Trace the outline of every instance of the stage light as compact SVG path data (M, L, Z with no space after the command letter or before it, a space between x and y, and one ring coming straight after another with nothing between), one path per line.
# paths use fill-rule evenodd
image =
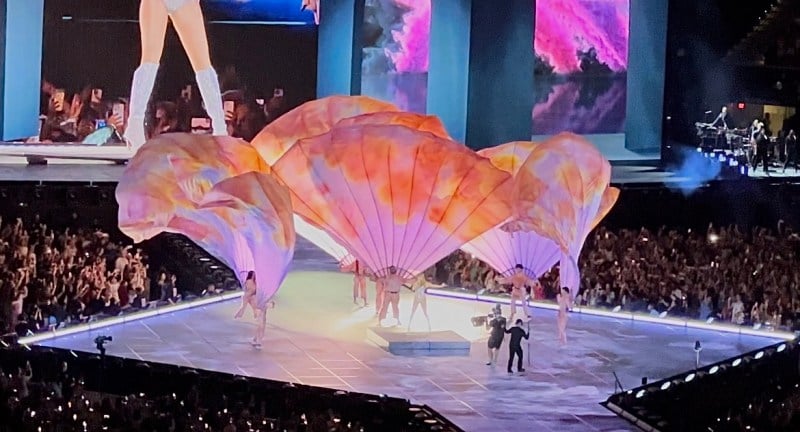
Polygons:
M732 366L735 367L739 366L742 362L742 360L741 358L737 358L732 362Z
M784 342L777 347L777 351L778 353L782 352L786 349L786 345Z
M198 259L200 260L198 261L205 262L209 262L211 259L207 257L202 257Z
M641 390L640 390L636 393L635 397L638 399L642 398L645 394L647 392L643 389Z
M760 351L756 353L754 357L757 361L758 360L764 357L764 351Z
M720 366L715 365L709 370L709 374L714 374L718 372L720 368L718 367Z
M662 390L666 390L670 388L671 384L671 382L669 381L667 381L663 383L660 388Z
M696 376L696 374L694 373L689 373L691 374L687 375L684 381L687 383L688 383L694 380Z
M742 110L745 109L746 106L745 103L741 102L740 101L737 105L738 109Z

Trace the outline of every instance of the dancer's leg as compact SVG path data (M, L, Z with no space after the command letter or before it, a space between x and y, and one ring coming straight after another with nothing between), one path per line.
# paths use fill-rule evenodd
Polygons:
M488 360L487 365L491 365L493 362L494 356L494 352L493 348L489 347L487 347L488 356Z
M393 318L399 323L399 293L391 293L390 296L390 300L392 307Z
M164 46L166 30L168 23L168 14L162 0L140 0L139 21L142 52L139 66L134 73L131 90L128 117L125 136L131 145L136 148L144 144L146 137L144 124L147 106L151 96Z
M266 320L266 307L263 309L259 309L257 313L258 324L257 328L256 339L256 346L261 346L265 334Z
M169 15L183 45L195 73L198 86L208 114L212 121L213 135L227 135L227 128L223 108L218 76L211 64L208 41L203 14L198 1L191 0Z
M383 288L377 283L376 284L376 315L380 315L380 310L383 308L385 297Z
M358 280L354 278L353 285L353 303L356 304L357 304L358 294L359 293Z
M364 305L366 308L368 302L367 295L366 285L366 281L362 278L359 282L359 294L362 299L363 299Z
M379 323L383 321L386 317L388 311L389 303L389 299L387 295L382 295L381 298L381 302L378 315Z
M514 318L516 313L517 307L517 297L516 295L512 293L511 296L511 301L510 305L511 309L511 313L509 319L509 323L514 323Z
M420 304L418 299L416 298L415 298L412 305L412 309L408 323L408 328L410 331L410 327L413 320L413 318L417 309Z
M431 325L429 315L427 309L427 297L422 297L420 300L420 305L427 322L429 333L431 330Z
M523 359L524 353L521 347L520 347L518 348L517 349L517 370L520 372L524 371L523 364Z
M514 356L516 352L513 348L514 347L509 346L509 355L507 367L507 372L509 373L513 373L512 368L513 364Z

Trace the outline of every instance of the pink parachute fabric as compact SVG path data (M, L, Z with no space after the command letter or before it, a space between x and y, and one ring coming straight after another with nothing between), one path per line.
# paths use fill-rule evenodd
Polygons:
M461 249L486 263L499 273L506 276L511 275L516 265L521 264L529 277L537 278L554 266L560 258L560 248L554 241L533 231L511 231L499 226L490 230L464 245ZM494 166L509 173L516 178L517 172L537 144L530 142L512 142L478 151L478 154L489 159Z
M215 184L225 179L250 171L269 172L269 167L248 143L236 138L186 134L165 134L147 142L128 163L120 179L115 194L119 207L118 220L120 230L138 243L165 231L169 232L168 224L178 208L188 206L198 201Z
M616 201L619 191L610 187L611 166L595 146L580 136L569 133L561 133L536 146L521 167L515 178L513 220L505 229L532 231L554 240L561 250L560 269L561 285L569 288L574 298L581 284L577 262L584 243L589 233L610 210Z
M268 164L272 165L299 140L326 133L341 120L369 113L389 111L390 112L400 112L399 108L389 103L363 96L331 96L305 103L281 116L263 129L253 140L251 144Z
M314 225L323 229L349 250L376 276L385 276L390 265L397 267L401 275L412 276L426 269L462 245L507 219L510 213L511 176L459 143L399 125L361 125L336 127L326 134L299 141L273 166L274 173L291 189L293 207L297 213Z
M432 134L445 139L452 139L446 130L445 126L438 117L406 112L383 111L365 114L344 119L338 122L336 126L340 127L362 125L379 125L383 124L387 125L391 124L405 126L419 131L432 133Z
M364 96L331 96L308 102L286 113L265 127L253 140L251 144L267 163L272 165L292 147L298 140L326 133L341 120L367 113L384 112L399 112L399 108L391 104ZM349 251L326 233L298 217L294 221L297 234L306 239L345 265L353 262L353 258Z
M294 252L295 236L289 191L270 175L261 173L251 172L224 180L214 186L193 206L179 208L169 224L169 231L182 233L233 270L242 284L249 270L254 270L257 276L257 298L259 306L263 306L277 291L285 277Z
M259 299L263 300L274 293L283 278L294 249L294 231L288 190L267 174L270 170L257 153L244 141L228 137L217 137L182 134L170 134L148 141L139 151L126 168L117 188L116 195L119 206L119 226L122 232L139 242L163 232L184 234L234 270L241 282L249 269L259 273ZM264 267L264 261L271 267Z

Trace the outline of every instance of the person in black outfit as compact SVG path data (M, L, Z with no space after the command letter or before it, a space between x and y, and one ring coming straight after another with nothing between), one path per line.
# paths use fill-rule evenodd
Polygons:
M797 172L800 167L800 148L798 148L798 143L795 130L791 128L785 138L785 147L786 159L783 168L783 172L785 173L787 167L791 164Z
M764 123L760 122L757 127L753 132L753 140L755 141L756 151L755 160L753 166L754 171L758 168L759 164L763 163L765 173L769 176L769 167L768 152L769 140L766 134Z
M488 340L488 349L489 361L485 364L490 365L496 363L499 353L499 349L501 346L505 335L507 323L506 318L502 316L500 305L496 305L493 311L492 319L487 324L487 328L490 329L490 336Z
M523 330L522 327L523 322L521 319L517 319L514 327L505 330L505 332L511 334L509 345L509 357L507 371L509 374L513 373L512 366L515 354L518 358L517 366L518 372L524 372L523 363L523 351L521 345L522 338L529 339L529 333Z

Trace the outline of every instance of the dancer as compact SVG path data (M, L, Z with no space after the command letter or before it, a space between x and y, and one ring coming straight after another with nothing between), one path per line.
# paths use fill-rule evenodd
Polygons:
M517 319L514 327L505 330L505 333L511 333L509 345L509 356L507 368L507 372L511 374L513 373L512 368L514 357L517 356L517 368L518 372L525 372L523 365L523 351L521 345L522 338L529 339L529 333L522 329L523 320Z
M375 306L375 317L379 317L381 309L383 305L385 292L385 281L383 278L379 278L371 274L370 279L375 282L375 299L376 297Z
M401 325L399 318L399 294L403 284L408 281L399 275L397 273L397 268L391 265L388 270L389 274L383 278L379 278L376 282L376 288L379 281L383 281L383 287L384 291L378 319L380 325L386 317L390 303L392 307L392 313L396 327Z
M568 312L570 307L571 301L570 291L568 287L562 287L561 292L557 296L558 310L557 323L559 343L562 345L566 345L567 341L566 332L568 317Z
M358 260L356 260L350 265L341 267L343 271L349 271L353 273L353 303L358 305L358 299L362 299L364 308L368 305L366 287L366 272L365 270Z
M410 331L411 323L418 307L420 306L427 322L429 333L431 330L431 326L427 308L427 303L426 288L429 286L441 287L445 285L440 284L436 285L430 284L426 278L425 273L420 273L414 280L410 288L414 294L414 298L407 331Z
M525 286L533 286L537 281L528 277L524 272L524 267L520 264L515 265L515 273L508 277L497 276L496 280L503 285L512 284L511 299L511 313L508 321L513 321L516 313L517 302L522 302L523 306L522 309L527 321L530 319L527 304L525 300Z
M131 90L129 113L125 137L133 148L138 148L146 142L145 127L145 117L148 103L151 96L164 47L167 25L171 21L180 39L196 75L196 80L208 114L212 122L213 135L228 135L217 73L211 64L203 14L198 0L140 0L139 19L142 51L140 64L134 73Z
M494 308L491 316L492 320L487 323L487 328L492 329L487 344L489 361L485 364L490 366L496 364L501 346L506 332L507 323L505 317L502 316L501 306L498 303Z
M241 318L245 312L246 308L250 306L253 312L254 319L257 317L257 308L255 303L256 287L256 279L254 271L249 271L244 284L244 291L240 308L237 311L234 316L235 320Z

